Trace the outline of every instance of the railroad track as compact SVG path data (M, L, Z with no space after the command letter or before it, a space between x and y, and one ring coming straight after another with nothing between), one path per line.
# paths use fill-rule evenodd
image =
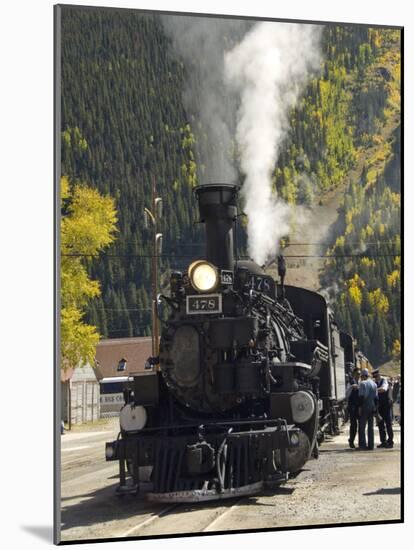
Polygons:
M160 511L154 514L145 520L132 527L119 536L123 537L139 536L139 530L162 518L163 517L173 510L182 505L178 504L173 504L166 507Z
M224 505L222 503L217 510L217 502L204 505L197 502L193 508L188 509L188 504L179 503L169 505L155 512L149 517L120 534L117 536L124 537L146 536L156 534L172 534L190 532L212 532L219 529L221 521L249 497L245 496L237 499L233 499ZM186 528L177 532L176 513L185 515L185 522ZM200 522L200 515L202 515L202 522Z
M246 500L249 497L243 497L239 499L231 506L230 506L223 512L214 519L206 526L200 531L203 532L207 532L216 530L217 527L220 522L224 517L228 515L236 508L240 505L242 501Z
M228 523L222 523L224 519L231 515L235 510L248 501L252 495L243 495L223 501L212 501L188 503L173 503L161 508L157 509L142 521L119 534L118 537L134 537L155 535L192 533L196 532L200 533L224 530ZM289 480L289 490L293 490L300 483L294 474ZM274 489L272 494L276 495L279 489ZM259 492L255 497L261 497Z

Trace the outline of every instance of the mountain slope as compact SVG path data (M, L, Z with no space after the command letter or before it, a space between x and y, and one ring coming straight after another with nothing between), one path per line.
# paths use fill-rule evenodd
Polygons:
M203 255L203 232L198 223L192 190L207 159L202 158L200 151L207 150L204 132L195 112L185 112L183 97L189 70L197 71L197 64L188 67L174 51L158 16L114 9L83 9L65 6L62 10L62 171L72 182L81 181L115 197L118 211L119 231L117 241L105 255L88 262L91 275L102 283L102 297L90 303L87 321L97 325L103 336L118 337L150 334L150 232L144 228L143 207L150 206L152 178L156 181L157 192L164 200L164 212L160 229L164 235L163 256L160 260L163 286L171 268L183 268L193 259ZM365 151L373 150L384 126L391 118L398 119L399 102L394 67L398 62L399 32L365 27L327 25L324 29L322 46L324 62L319 76L313 78L290 117L290 130L274 172L274 187L286 201L315 208L337 189L345 185L347 176L358 163ZM381 159L370 156L365 169L368 182L372 186L374 171L381 172ZM397 166L396 151L384 145L382 152L390 163ZM240 252L245 253L246 237L242 227L238 238ZM398 228L394 226L389 230L398 233ZM339 226L334 230L340 235Z

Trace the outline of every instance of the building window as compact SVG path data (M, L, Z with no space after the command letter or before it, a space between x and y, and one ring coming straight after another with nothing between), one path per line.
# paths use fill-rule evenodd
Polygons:
M117 371L125 371L126 369L127 360L124 358L122 358L119 362L117 367Z

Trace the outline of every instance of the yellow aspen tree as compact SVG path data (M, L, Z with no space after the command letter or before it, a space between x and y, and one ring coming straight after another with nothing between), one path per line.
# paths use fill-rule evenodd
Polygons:
M68 178L64 176L61 180L61 209L62 213L60 230L61 254L61 367L65 369L70 367L74 368L80 364L88 362L93 363L96 347L99 340L99 334L95 326L86 324L83 320L85 307L91 299L100 295L100 286L98 281L91 280L87 271L87 263L91 258L113 242L115 237L117 220L114 200L108 196L102 196L97 190L78 184L71 186Z

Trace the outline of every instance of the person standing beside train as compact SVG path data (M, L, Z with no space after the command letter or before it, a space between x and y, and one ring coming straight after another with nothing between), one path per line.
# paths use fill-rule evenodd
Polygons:
M376 411L378 402L378 393L376 384L373 380L369 378L369 370L365 368L361 370L361 381L359 384L359 446L358 450L373 450L374 446L374 415ZM366 435L366 429L367 431L367 438Z
M388 377L388 394L390 406L391 422L392 423L394 422L393 403L393 391L394 381L392 377Z
M361 373L360 369L357 367L355 367L352 372L352 377L350 381L350 384L347 389L346 394L347 404L350 423L349 438L348 440L350 448L356 448L354 443L355 437L358 432L358 426L359 414L358 410L359 406L359 381Z
M400 424L401 424L400 413L400 378L401 377L397 376L394 383L393 388L393 399L394 417L396 421Z
M392 414L391 415L392 403L389 394L389 385L387 379L380 375L379 369L374 369L372 373L375 382L378 390L378 407L379 417L378 426L381 443L376 447L383 448L393 448L393 443Z

